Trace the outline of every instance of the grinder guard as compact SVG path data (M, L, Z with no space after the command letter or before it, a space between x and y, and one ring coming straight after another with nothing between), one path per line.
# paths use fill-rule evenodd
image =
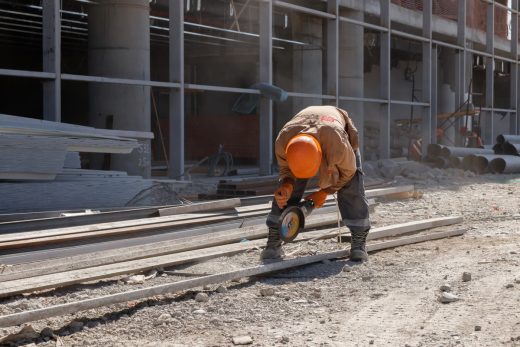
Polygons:
M314 203L312 200L308 200L298 205L287 206L283 211L279 219L279 234L282 241L286 242L290 242L295 239L299 232L303 231L305 226L305 218L311 213L314 208Z

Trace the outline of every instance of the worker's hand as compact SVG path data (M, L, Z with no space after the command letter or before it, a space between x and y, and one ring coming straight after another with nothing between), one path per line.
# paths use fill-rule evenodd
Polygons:
M285 207L293 191L293 186L291 183L285 182L287 183L283 183L275 190L274 194L275 200L279 208L281 209Z
M328 194L324 191L323 190L319 190L319 191L313 193L304 198L306 199L304 200L311 200L314 202L314 206L317 208L321 208L324 204L326 200Z

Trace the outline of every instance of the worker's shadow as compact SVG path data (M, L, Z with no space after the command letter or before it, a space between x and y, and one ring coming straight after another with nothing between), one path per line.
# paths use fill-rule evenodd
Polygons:
M363 262L356 262L345 259L341 259L337 260L328 260L295 268L288 269L256 276L259 282L275 285L293 282L307 282L325 278L336 277L344 271L347 275L351 268L361 265Z

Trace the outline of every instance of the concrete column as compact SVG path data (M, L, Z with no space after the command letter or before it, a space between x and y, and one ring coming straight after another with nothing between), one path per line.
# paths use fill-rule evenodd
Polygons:
M146 80L150 80L150 43L149 20L149 0L106 0L90 7L89 14L89 41L88 45L89 63L89 74L97 76ZM97 83L89 83L89 107L90 125L99 128L111 128L119 130L150 131L151 126L150 113L150 87L144 86L131 86ZM114 170L121 170L133 175L150 176L150 146L148 142L128 155L112 155L110 168ZM93 162L94 166L100 167L99 155Z
M339 88L341 96L360 97L364 97L364 27L354 24L344 22L340 25L339 34ZM359 132L360 148L361 153L363 154L364 142L364 102L343 102L346 106L346 110L353 121ZM362 22L364 21L364 13L361 11L343 10L340 15Z

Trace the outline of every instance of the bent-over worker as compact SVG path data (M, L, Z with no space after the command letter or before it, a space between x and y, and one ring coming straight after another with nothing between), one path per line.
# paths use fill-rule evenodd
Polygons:
M328 195L336 193L343 224L351 230L351 246L350 259L356 261L368 260L368 256L365 249L366 240L370 227L368 203L365 194L358 140L358 133L346 111L332 106L311 106L302 110L283 126L275 142L275 153L279 168L279 185L275 192L271 210L266 222L269 229L267 245L261 254L261 259L278 259L284 256L279 231L279 219L284 208L289 204L298 204L304 193L308 180L319 172L319 190L306 196L306 200L313 200L316 209L323 206Z

